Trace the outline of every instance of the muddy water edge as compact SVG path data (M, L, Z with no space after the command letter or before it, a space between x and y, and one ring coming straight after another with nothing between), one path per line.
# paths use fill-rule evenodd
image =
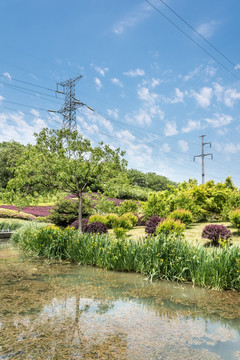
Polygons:
M160 360L209 360L213 359L234 360L240 359L240 293L232 291L221 292L194 287L189 284L175 284L164 281L157 281L152 283L139 274L112 272L101 269L63 262L46 261L38 258L30 259L9 244L0 245L0 359L34 359L55 360L80 359L141 360L145 359Z

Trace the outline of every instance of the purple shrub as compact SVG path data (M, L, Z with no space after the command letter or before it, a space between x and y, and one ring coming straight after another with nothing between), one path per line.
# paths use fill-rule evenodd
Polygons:
M138 219L137 225L135 226L145 226L146 224L146 220L144 215L140 216L141 215L134 214Z
M159 215L155 215L151 217L146 224L145 228L145 232L149 235L155 235L156 231L156 229L159 223L164 220L164 219L158 216Z
M79 227L79 222L80 221L76 220L70 225L70 227L74 227L76 229L80 228ZM82 219L82 229L84 233L84 230L88 223L88 219Z
M218 244L220 239L225 240L229 239L233 236L232 235L231 231L227 229L224 225L214 224L210 224L205 227L202 232L202 238L205 238L211 240L214 245L216 245Z
M92 222L84 227L83 232L99 234L107 233L108 230L106 225L100 222Z

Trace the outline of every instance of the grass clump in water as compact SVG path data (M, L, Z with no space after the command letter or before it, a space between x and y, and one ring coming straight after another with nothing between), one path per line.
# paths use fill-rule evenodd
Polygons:
M68 260L82 264L92 265L118 271L132 271L144 274L153 279L165 279L173 281L188 282L203 286L219 289L235 289L240 291L240 248L236 246L219 248L205 248L201 245L195 246L190 244L186 241L178 236L161 234L155 237L148 237L138 242L125 238L121 238L117 239L105 234L100 235L87 233L81 234L71 228L61 229L55 226L45 226L37 224L35 225L22 227L12 238L12 242L17 242L21 248L34 254L52 259L64 260Z

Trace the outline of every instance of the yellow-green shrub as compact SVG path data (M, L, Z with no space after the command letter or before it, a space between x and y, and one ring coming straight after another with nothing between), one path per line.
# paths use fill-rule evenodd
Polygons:
M189 210L181 209L177 209L175 210L169 214L168 218L170 218L174 220L179 220L185 224L186 226L190 225L193 221L193 216L191 211Z
M156 229L156 235L163 233L166 235L170 235L172 234L176 235L180 235L184 232L185 228L185 224L180 221L180 220L166 219L159 223L159 224Z

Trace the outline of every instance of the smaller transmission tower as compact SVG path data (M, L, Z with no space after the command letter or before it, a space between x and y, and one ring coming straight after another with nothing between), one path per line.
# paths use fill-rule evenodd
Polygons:
M89 106L83 103L75 97L75 86L78 80L82 78L82 74L72 79L69 79L63 82L57 83L57 88L56 93L64 94L65 96L65 101L63 107L59 110L58 111L52 110L47 110L50 112L56 113L60 113L63 117L62 127L71 131L76 129L77 124L76 123L76 112L77 108L84 106L93 111L93 109ZM62 87L62 91L58 90L60 85Z
M211 153L205 154L204 151L204 146L208 144L209 144L209 145L211 149L211 142L204 142L204 137L207 135L203 135L199 136L202 138L202 154L194 156L193 160L194 162L196 157L201 157L202 159L202 184L206 183L205 182L205 177L204 160L205 156L211 156L211 159L213 159L213 154Z

